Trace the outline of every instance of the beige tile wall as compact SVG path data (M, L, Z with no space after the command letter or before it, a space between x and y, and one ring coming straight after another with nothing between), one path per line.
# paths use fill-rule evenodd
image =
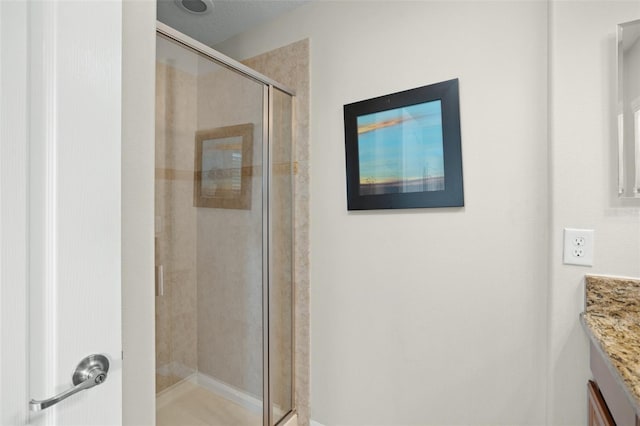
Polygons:
M198 130L204 130L233 125L250 123L254 125L253 142L253 163L251 205L249 210L214 208L198 208L197 216L198 338L198 365L199 371L257 397L262 396L262 192L261 188L262 140L262 118L263 86L225 68L220 67L214 71L198 77Z

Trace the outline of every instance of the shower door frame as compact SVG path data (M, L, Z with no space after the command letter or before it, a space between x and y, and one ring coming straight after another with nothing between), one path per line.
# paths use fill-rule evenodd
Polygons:
M271 213L269 184L272 173L273 107L273 92L276 88L292 97L292 122L295 116L294 110L295 91L200 42L157 20L156 25L156 33L174 41L186 48L206 57L219 64L263 85L263 135L262 212L262 228L263 270L262 276L263 344L263 393L262 397L263 411L263 426L273 426L273 407L271 401L270 335L270 291L271 273L269 251L271 244ZM292 219L292 250L291 281L292 285L291 300L291 328L292 332L291 349L291 409L276 425L284 425L296 414L295 381L295 320L294 249L295 235L294 224ZM294 151L292 148L290 161L292 177L291 185L292 197L291 209L293 210L295 201L294 164ZM291 135L293 147L294 131Z

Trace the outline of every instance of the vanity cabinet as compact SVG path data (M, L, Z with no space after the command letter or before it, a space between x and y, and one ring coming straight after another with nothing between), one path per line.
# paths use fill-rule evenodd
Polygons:
M623 384L614 376L601 352L592 344L590 346L590 364L591 370L594 380L588 382L588 426L640 426L640 421L637 416L635 408L628 397Z
M588 426L615 426L615 423L597 385L594 381L588 381Z

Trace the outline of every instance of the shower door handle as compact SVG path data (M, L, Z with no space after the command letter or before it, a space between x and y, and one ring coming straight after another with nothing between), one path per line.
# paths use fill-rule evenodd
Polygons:
M107 357L103 355L90 355L82 360L78 365L72 377L72 382L74 386L55 396L44 400L36 400L32 399L29 403L30 411L40 411L52 406L73 395L83 390L88 389L101 384L106 380L109 367L109 362Z
M164 296L164 274L163 265L160 265L156 266L155 274L156 288L156 296Z

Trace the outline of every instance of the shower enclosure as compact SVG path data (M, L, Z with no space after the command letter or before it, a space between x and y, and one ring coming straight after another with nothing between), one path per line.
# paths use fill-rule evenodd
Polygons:
M268 426L287 420L294 412L293 361L293 188L292 91L163 24L158 22L156 78L156 191L155 195L156 277L156 359L157 425L178 425L182 424Z

